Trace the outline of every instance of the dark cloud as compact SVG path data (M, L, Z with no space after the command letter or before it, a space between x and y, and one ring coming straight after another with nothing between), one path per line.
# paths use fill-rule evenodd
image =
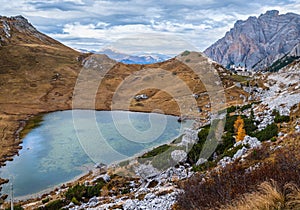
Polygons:
M33 6L35 9L40 10L53 10L70 11L78 10L80 11L82 6L84 6L84 4L80 4L73 2L69 1L53 2L49 1L47 2L43 1L39 1L33 2L28 1L28 4Z
M21 0L17 1L3 0L0 10L0 15L23 15L29 19L39 30L54 37L67 44L74 47L88 43L87 48L96 43L97 46L106 44L121 37L135 32L140 33L145 32L150 33L164 33L182 37L202 50L223 36L234 24L239 19L245 20L250 16L258 16L268 10L277 9L282 13L300 11L300 0L272 0L262 3L261 0L244 1L238 0L226 0L222 1L214 0L204 0L200 1L194 0L150 0L146 1L134 0L121 1L109 0L51 0L45 1L37 0Z

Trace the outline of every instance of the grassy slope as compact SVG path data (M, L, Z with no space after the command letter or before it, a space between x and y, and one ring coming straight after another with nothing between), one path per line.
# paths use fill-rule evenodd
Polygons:
M81 60L88 55L83 55L42 34L35 35L30 31L21 32L12 27L12 36L10 40L0 46L0 87L1 91L0 98L0 165L7 160L12 160L12 156L20 149L19 145L21 141L15 133L18 129L22 120L26 120L35 115L46 112L69 109L72 107L73 90L76 83L77 76L82 68ZM203 93L205 89L202 83L197 76L185 65L175 59L158 64L146 65L127 65L118 63L112 68L102 81L96 97L96 109L109 110L111 107L111 101L113 94L116 89L126 77L145 68L153 69L157 68L161 68L172 73L177 78L181 79L191 89L193 93ZM151 97L147 100L138 102L131 100L129 109L136 111L151 111L154 109L160 109L168 114L179 115L180 111L176 102L171 95L161 90L153 89L141 90ZM224 86L230 88L227 98L229 104L236 104L235 100L240 100L239 95L244 92L235 87L230 79L222 77ZM207 95L197 100L198 105L202 107L207 104L209 99ZM165 86L170 87L175 92L181 88L171 81L166 81ZM206 70L206 62L204 58L202 71ZM215 64L213 69L220 69L221 67ZM236 96L235 99L230 99L230 95ZM143 79L148 78L145 74Z
M12 25L16 23L16 20L5 18L1 18L11 23L11 39L6 39L1 43L0 50L0 87L1 91L0 98L0 163L8 159L19 149L19 140L15 140L15 133L19 126L19 120L27 119L32 115L43 112L60 109L65 109L69 107L69 97L72 96L72 88L76 79L77 73L81 69L80 65L76 59L81 54L38 32L24 29L17 29ZM58 80L54 81L53 76L58 72L61 76Z

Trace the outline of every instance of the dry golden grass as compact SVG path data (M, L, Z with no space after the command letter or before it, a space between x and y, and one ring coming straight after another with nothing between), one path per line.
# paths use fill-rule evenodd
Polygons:
M300 209L300 191L298 186L292 183L288 183L284 185L283 189L279 189L279 188L276 182L272 180L271 182L263 182L259 187L257 192L252 193L243 195L241 199L237 200L226 206L219 208L225 210L277 210Z
M219 209L226 210L235 210L239 209L248 210L264 210L279 209L283 209L283 207L285 203L285 198L283 194L278 188L277 184L273 181L271 183L269 182L263 182L259 187L257 192L252 193L243 195L241 199L234 202L230 205L223 207Z
M285 187L286 195L286 209L300 209L300 190L299 186L296 185L291 183L287 183Z

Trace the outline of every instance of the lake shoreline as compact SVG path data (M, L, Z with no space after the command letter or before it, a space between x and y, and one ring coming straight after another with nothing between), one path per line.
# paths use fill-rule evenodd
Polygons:
M27 133L20 139L20 136L30 121L32 119L40 115L43 115L57 111L46 111L48 112L39 112L35 114L29 115L29 117L28 118L24 120L24 119L19 120L19 126L16 130L14 134L15 140L20 142L19 143L19 145L18 149L16 149L13 157L6 158L2 160L4 164L7 160L12 161L14 156L19 154L20 149L22 149L22 147L20 144L22 144L23 140ZM76 183L84 177L86 177L86 174L90 172L88 172L82 174L67 182L56 185L58 186L50 187L52 188L46 190L50 193L45 194L49 194L59 186L68 184L69 182L74 183ZM130 158L135 158L145 153L150 150L152 149L150 148L146 150L137 154L133 157ZM24 199L19 199L23 201L25 200L29 200L33 199L29 197L35 197L31 195L28 196L24 196ZM113 111L111 110L103 109L99 109L95 110L91 110L94 111ZM62 111L68 111L66 110L72 111L72 109L61 109L56 112ZM135 110L131 110L129 111L132 112L137 112L141 113L141 111ZM40 192L36 194L38 198L39 197L38 195L44 194L46 193ZM163 114L178 117L178 115L172 114ZM149 111L143 111L143 113L153 113ZM114 111L128 111L130 110L113 110ZM112 164L113 165L117 163L113 163L108 166L109 168ZM86 109L75 109L78 110L88 110ZM162 113L156 112L153 112L156 113L160 114ZM174 140L170 140L171 143ZM5 167L5 164L1 165ZM122 161L118 161L120 162L124 161L123 159ZM31 128L32 129L35 127Z

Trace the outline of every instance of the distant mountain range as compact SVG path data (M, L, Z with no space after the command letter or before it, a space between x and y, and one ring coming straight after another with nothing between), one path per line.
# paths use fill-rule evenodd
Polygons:
M299 57L300 29L300 15L292 13L290 13L279 15L279 11L274 10L268 11L258 17L250 17L244 21L240 20L236 22L234 26L226 35L204 51L206 55L215 61L225 66L229 66L231 64L244 64L248 69L259 70L267 70L275 62L287 56L290 58L292 54L294 59Z
M118 51L110 48L107 48L100 51L89 51L82 49L81 49L78 51L85 52L89 52L97 54L104 54L117 61L126 64L150 64L162 62L167 60L171 58L171 56L155 53L145 53L141 55L131 55L124 53Z

